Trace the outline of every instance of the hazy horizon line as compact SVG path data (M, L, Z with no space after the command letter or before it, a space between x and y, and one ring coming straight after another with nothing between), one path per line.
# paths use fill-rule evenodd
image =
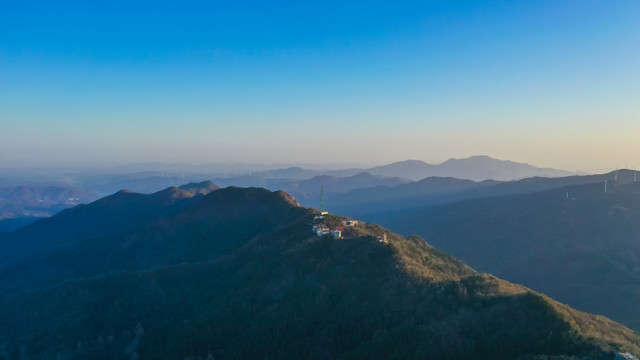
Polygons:
M507 161L539 168L561 170L573 173L593 173L606 172L623 169L635 169L629 166L619 167L596 167L583 169L579 168L570 169L566 167L561 167L533 164L528 162L509 159L503 159L483 154L479 154L463 157L448 157L444 160L438 161L428 161L423 159L411 158L386 162L271 162L243 161L227 162L223 161L203 162L173 161L169 162L157 161L127 162L118 162L95 164L84 164L80 162L65 164L28 164L22 165L0 164L0 170L22 171L36 171L40 170L61 171L103 171L124 170L128 168L136 168L153 167L157 169L147 169L138 171L173 171L169 169L163 169L159 167L183 167L187 168L226 167L228 171L247 171L254 167L256 172L297 167L307 170L314 170L318 171L327 170L367 169L375 167L389 165L395 163L409 161L420 161L430 165L440 165L450 160L461 160L478 157L486 157L500 161Z

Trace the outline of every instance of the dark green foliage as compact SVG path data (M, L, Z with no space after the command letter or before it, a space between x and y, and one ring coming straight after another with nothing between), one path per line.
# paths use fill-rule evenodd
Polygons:
M604 193L603 182L562 188L533 194L488 198L426 208L371 218L400 233L415 233L421 235L430 243L454 255L478 270L488 272L511 281L525 285L581 310L602 314L640 330L640 193L640 183L633 183L633 172L619 171L620 182L608 181L608 193Z
M214 192L181 211L155 221L131 234L108 240L118 246L101 248L110 260L82 271L98 272L93 276L77 276L38 291L17 293L0 299L0 358L19 359L23 355L41 359L204 359L210 354L217 359L281 359L285 358L316 359L410 358L447 359L506 359L554 356L608 358L612 349L638 350L633 335L610 345L583 335L549 299L490 276L478 274L464 264L426 244L421 238L403 238L373 224L359 224L352 239L317 237L310 232L315 212L297 206L289 195L257 189L230 188ZM88 256L100 263L92 249L95 239L77 249L76 256ZM625 330L617 324L602 326L613 335ZM376 240L385 231L390 242L384 245ZM326 221L338 223L343 219L330 215ZM566 310L579 319L587 315Z

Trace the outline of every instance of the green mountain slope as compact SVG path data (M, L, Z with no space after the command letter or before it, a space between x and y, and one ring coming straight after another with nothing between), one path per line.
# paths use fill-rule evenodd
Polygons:
M350 238L317 237L310 231L318 212L300 207L287 193L254 189L227 188L212 192L180 210L153 220L131 232L80 242L71 255L65 248L45 259L50 264L56 261L66 275L36 289L3 293L0 302L0 355L6 358L127 359L203 359L209 356L219 359L260 358L272 359L293 358L331 359L335 358L524 359L563 355L572 358L611 359L614 351L640 352L640 338L634 332L605 318L578 312L525 288L477 272L418 238L403 238L376 225L360 223L349 231ZM86 268L71 271L69 262L58 261L64 257L84 260ZM333 227L344 219L330 215L323 221ZM389 243L377 241L385 233ZM108 244L96 251L96 242Z
M579 309L605 315L640 330L640 203L640 183L608 181L608 192L604 194L604 183L599 183L568 187L526 195L517 195L480 199L379 216L377 220L398 232L423 236L427 241L459 258L475 268L530 287Z

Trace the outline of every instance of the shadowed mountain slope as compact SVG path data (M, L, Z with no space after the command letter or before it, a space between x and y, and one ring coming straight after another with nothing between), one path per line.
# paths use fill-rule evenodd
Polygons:
M632 183L632 171L619 171L617 182L613 180L608 181L608 192L604 194L604 183L570 186L533 194L492 197L430 207L422 209L377 215L370 217L400 233L421 235L430 243L458 257L475 268L533 288L581 310L603 314L640 330L640 311L637 305L640 300L640 183Z
M541 177L535 177L514 181L501 181L488 180L480 182L453 178L430 177L414 182L392 186L380 186L356 189L342 194L327 194L327 207L335 212L351 216L375 219L376 213L387 213L407 209L416 209L437 204L448 203L471 199L505 195L532 193L571 185L603 183L605 179L612 181L618 177L617 183L626 183L633 182L634 172L627 170L622 170L611 173L598 175L559 177L555 178Z
M78 204L96 200L100 197L96 191L68 185L24 185L20 185L4 186L0 186L0 232L6 232L15 230L24 225L39 220L40 218L49 217L63 209L78 205Z
M361 216L373 213L419 207L435 203L452 201L459 197L465 196L466 192L471 189L479 189L495 185L497 182L491 181L477 182L452 178L429 177L418 181L391 187L387 186L380 186L357 189L341 194L327 194L327 203L332 211L353 216Z
M86 205L80 205L73 208L64 210L53 217L40 220L11 233L0 234L0 264L14 262L25 256L32 256L36 253L44 253L62 247L71 246L87 238L108 236L130 231L147 223L159 217L176 211L190 204L202 195L217 189L216 185L210 182L204 182L197 184L187 184L180 188L171 187L153 194L145 195L123 190L111 195Z
M603 318L578 312L525 288L477 272L418 238L404 238L376 225L361 223L350 229L350 238L316 237L311 231L311 224L321 221L333 227L345 219L331 215L318 221L316 211L300 207L289 194L258 189L225 188L202 196L183 208L150 221L133 230L80 242L72 249L60 249L45 260L35 259L32 264L56 264L63 275L36 289L4 292L0 300L0 340L4 358L126 359L196 359L210 357L225 359L256 358L272 359L291 358L329 359L333 358L526 359L563 355L567 358L612 359L615 351L640 352L640 338L627 328ZM84 269L59 259L66 258L86 259ZM376 240L386 233L387 244ZM104 247L95 252L96 242Z

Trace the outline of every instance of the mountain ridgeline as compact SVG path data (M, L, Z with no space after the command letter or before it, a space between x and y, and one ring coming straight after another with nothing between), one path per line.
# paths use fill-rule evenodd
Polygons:
M526 288L476 271L417 237L402 237L376 225L361 222L349 229L348 237L316 236L311 227L319 222L335 228L347 219L330 214L320 220L318 211L302 207L288 193L257 188L217 188L211 183L143 195L123 192L35 223L1 238L2 246L20 256L9 258L3 250L0 260L2 274L0 304L0 357L11 359L194 359L299 358L324 359L401 358L456 359L612 359L617 351L640 352L640 337L634 332L603 317L579 312Z
M415 181L429 177L452 177L477 181L489 180L489 179L505 181L537 176L546 177L556 177L572 175L568 171L546 168L539 168L528 164L496 159L483 155L460 159L452 158L440 164L430 164L420 160L407 160L370 168L362 169L353 168L349 169L326 171L316 171L296 167L258 172L252 175L260 178L283 179L307 179L319 175L329 175L339 177L348 177L365 172L376 176L387 177L397 177Z
M370 187L354 187L350 190L341 192L331 191L336 187L329 187L326 196L326 202L332 211L350 216L375 218L375 214L423 207L472 199L518 194L528 194L573 185L602 183L607 179L614 182L614 173L597 175L557 177L534 177L511 181L499 181L491 180L477 181L447 177L428 177L418 181L395 184L384 184L380 183ZM286 188L303 204L311 206L319 203L318 186L314 195L311 191L301 193L298 187ZM355 183L351 178L344 178L340 180L349 183ZM621 171L619 176L625 176L625 172ZM629 172L626 176L634 176Z
M418 234L435 246L459 258L475 268L527 286L584 311L602 314L640 330L640 184L634 171L621 170L609 174L571 179L555 179L558 185L569 184L574 180L585 182L526 194L506 194L400 211L390 211L369 216L369 221L376 221L402 234Z
M440 164L430 164L417 160L407 160L369 169L372 174L394 174L394 176L415 180L419 180L428 177L452 177L460 179L467 179L477 181L490 180L495 180L506 181L538 176L545 177L557 177L571 175L566 171L548 168L540 168L527 164L495 159L488 156L481 155L462 159L458 159L452 158Z
M269 165L229 165L215 164L196 166L181 164L146 164L108 169L95 169L91 172L50 169L43 173L33 169L24 173L11 169L0 169L0 232L9 232L44 217L49 217L64 209L91 202L124 188L143 194L147 194L190 181L196 183L210 179L223 186L262 187L272 190L283 190L295 196L301 204L317 206L319 187L324 187L327 194L335 198L330 201L336 205L335 211L341 209L341 195L352 190L379 187L392 187L432 177L455 178L477 181L488 179L511 180L534 176L547 176L554 177L568 175L565 171L538 168L526 164L494 159L487 156L475 156L465 159L451 159L441 164L430 164L416 160L408 160L371 168L354 168L338 170L313 170L296 167L269 169ZM361 210L364 204L349 204L344 210Z
M174 212L192 203L202 196L219 188L209 180L198 184L193 183L177 187L171 187L150 195L145 195L123 190L87 205L81 205L63 211L53 217L44 219L24 227L14 232L6 234L0 239L4 239L0 245L0 250L4 255L0 260L0 264L16 261L25 254L32 257L37 253L45 253L51 249L66 246L73 246L84 239L101 237L123 233L133 230L160 216Z

